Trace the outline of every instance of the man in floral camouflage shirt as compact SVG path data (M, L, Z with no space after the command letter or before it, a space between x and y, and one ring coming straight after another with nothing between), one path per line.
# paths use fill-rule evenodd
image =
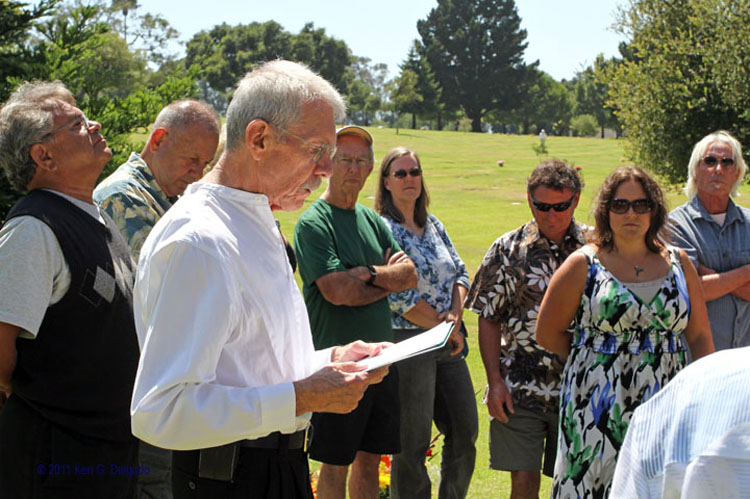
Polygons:
M194 100L184 99L168 104L158 115L149 138L140 155L132 151L128 160L96 187L93 196L95 203L113 219L127 243L133 257L137 263L141 248L152 228L184 191L189 184L201 178L204 168L213 158L218 145L220 126L218 114L207 104ZM171 499L171 451L140 442L139 465L148 466L149 472L138 476L137 493L139 498Z
M134 259L138 260L141 247L152 228L189 184L201 178L205 167L213 159L219 140L220 124L218 114L207 104L194 100L184 99L168 104L158 115L146 145L140 154L132 152L128 160L98 185L94 192L94 201L115 221L128 244Z
M485 402L492 420L490 426L490 468L511 472L512 497L538 497L543 457L545 475L553 476L557 440L559 388L563 364L560 358L537 345L535 338L535 327L538 310L551 276L568 255L583 245L587 226L575 221L572 216L579 200L582 183L575 169L558 160L550 160L539 165L527 179L527 199L534 219L497 239L488 250L477 272L466 300L466 307L479 315L479 344L488 382Z

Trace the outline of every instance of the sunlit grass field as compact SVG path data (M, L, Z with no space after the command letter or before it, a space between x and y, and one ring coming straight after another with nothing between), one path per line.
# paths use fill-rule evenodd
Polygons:
M499 236L530 219L530 212L526 201L525 184L528 174L542 160L548 157L560 158L580 167L586 184L576 214L577 219L590 223L591 202L603 179L617 166L629 163L624 157L625 140L584 138L547 137L548 156L538 157L531 147L539 142L536 136L489 135L459 132L382 129L371 129L375 142L375 166L358 200L363 204L372 208L375 194L380 159L393 147L402 145L410 147L420 155L426 184L431 198L430 210L442 221L472 277L491 243ZM464 317L470 333L469 341L471 352L467 359L477 395L480 428L477 443L477 460L469 494L470 498L491 497L508 497L510 493L510 478L508 473L489 470L488 421L486 408L481 405L481 396L486 380L477 342L477 316L467 311ZM291 239L296 219L313 200L318 198L325 188L325 184L312 195L300 211L291 213L276 212L285 234ZM678 186L665 186L671 209L686 201ZM437 483L439 476L439 444L437 454L428 464L433 483ZM540 497L550 497L551 480L543 476ZM749 189L745 186L742 190L746 195L737 200L745 206ZM433 486L433 497L437 495L437 487ZM503 167L498 166L498 161L503 161Z

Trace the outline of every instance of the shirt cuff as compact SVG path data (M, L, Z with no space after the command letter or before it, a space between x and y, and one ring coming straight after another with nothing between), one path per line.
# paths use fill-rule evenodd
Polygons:
M256 387L260 402L263 421L261 434L248 436L248 438L260 438L276 431L283 433L291 433L296 431L296 407L295 390L292 382L288 382L275 385Z

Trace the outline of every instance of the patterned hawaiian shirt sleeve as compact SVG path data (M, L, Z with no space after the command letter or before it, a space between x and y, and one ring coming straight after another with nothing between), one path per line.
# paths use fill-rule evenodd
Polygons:
M507 322L507 312L509 285L513 286L505 272L505 266L509 264L506 252L504 236L496 240L488 250L475 276L465 302L465 307L485 318L493 322Z
M469 289L469 276L464 263L458 254L442 223L435 217L431 215L431 218L438 233L442 239L453 261L456 268L456 283L468 289Z
M140 195L126 191L119 191L111 194L99 203L100 208L108 214L116 224L127 243L134 259L137 263L141 248L151 230L161 216Z

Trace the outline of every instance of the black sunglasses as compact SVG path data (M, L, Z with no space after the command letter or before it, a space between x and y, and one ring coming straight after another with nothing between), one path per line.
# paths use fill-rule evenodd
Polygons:
M421 176L422 172L419 167L415 167L408 171L406 170L397 170L393 172L393 176L398 179L404 179L408 174L412 177L417 177Z
M564 202L553 204L545 203L537 201L530 195L531 200L534 207L538 210L542 212L547 212L553 209L557 212L562 212L567 210L571 205L576 197L575 193L569 200Z
M725 157L720 159L712 155L708 155L703 158L703 162L710 167L714 167L720 162L722 167L726 169L730 169L734 166L735 162L734 158L729 157Z
M617 214L626 214L632 205L634 213L642 214L650 212L652 208L652 204L651 200L647 198L643 198L632 200L633 201L619 198L615 198L610 201L609 206L609 210Z

